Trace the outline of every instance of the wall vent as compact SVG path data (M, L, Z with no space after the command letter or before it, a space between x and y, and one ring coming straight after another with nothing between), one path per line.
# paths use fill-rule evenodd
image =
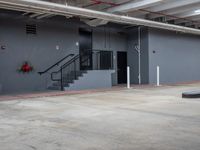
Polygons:
M36 35L37 33L37 28L36 24L26 24L26 34L31 34Z

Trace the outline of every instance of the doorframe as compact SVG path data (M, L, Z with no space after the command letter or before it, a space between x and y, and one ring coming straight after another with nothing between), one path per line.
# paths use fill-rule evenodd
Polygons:
M126 84L126 82L124 83L119 83L119 75L118 70L119 72L118 67L118 53L126 53L126 64L125 68L127 68L128 62L128 55L127 51L117 51L117 84ZM125 73L127 74L127 72ZM126 76L127 79L127 75Z
M91 70L93 67L93 60L92 56L93 50L93 30L91 29L83 28L79 28L79 53L80 59L79 57L80 61L80 70ZM80 36L81 38L80 33L81 31L90 32L91 34L91 49L90 64L92 65L88 66L91 68L83 68L83 66L81 66L81 51L80 46L81 42L80 41Z

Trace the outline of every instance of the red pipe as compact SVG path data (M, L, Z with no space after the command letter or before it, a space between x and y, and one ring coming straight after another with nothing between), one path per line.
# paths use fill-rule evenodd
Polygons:
M96 3L97 4L105 4L113 6L119 6L121 4L111 3L113 2L108 2L100 0L90 0Z
M97 2L84 6L83 7L83 8L92 7L90 6L98 5L100 3L95 3Z
M103 4L110 5L110 6L103 9L101 10L104 10L118 6L123 5L121 4L125 4L131 1L132 0L130 0L126 2L118 3L119 4L116 3L108 2L100 0L89 0L93 2L93 3L82 7L85 7L83 8L90 7L96 5Z
M110 5L109 9L111 7L115 7L120 5L122 4L111 3L113 2L107 2L99 0L89 0L93 2L94 3L84 6L84 8L89 7L96 5L103 4Z

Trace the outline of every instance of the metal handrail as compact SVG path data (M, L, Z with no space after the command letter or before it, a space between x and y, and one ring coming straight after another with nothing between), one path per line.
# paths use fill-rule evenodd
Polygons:
M56 66L57 66L62 62L69 57L75 56L73 55L75 54L70 54L68 55L57 62L53 65L49 67L45 70L41 72L38 72L38 74L42 75L43 74L54 68Z
M73 63L78 59L79 59L81 55L79 54L75 56L70 60L61 66L59 70L57 71L52 72L51 75L51 80L54 81L61 81L61 79L54 79L53 76L54 74L58 74L58 73L62 72L63 69L67 67ZM85 62L87 60L89 60L87 59L85 60L83 61Z
M53 76L55 74L57 74L63 71L61 70L67 67L80 57L79 53L78 55L75 56L67 62L60 67L60 69L51 73L51 80L54 81L61 81L61 79L54 79Z

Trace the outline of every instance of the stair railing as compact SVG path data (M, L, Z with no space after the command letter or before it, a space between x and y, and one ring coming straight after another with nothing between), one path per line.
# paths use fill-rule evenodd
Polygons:
M80 57L84 55L82 55L79 54L75 56L66 63L61 66L59 70L51 73L51 79L52 81L56 81L60 82L61 88L61 90L64 90L64 86L67 84L69 84L69 82L74 80L77 79L78 75L77 77L77 72L80 71ZM81 63L87 62L90 58L89 56L87 57L83 60L82 59ZM60 78L54 78L54 75L58 75L56 74L60 74Z
M66 56L54 64L49 67L43 71L37 73L41 75L46 73L50 70L57 66L59 66L60 62L61 63L65 60L70 57L73 57L74 55L75 54L70 54Z
M73 63L79 58L79 54L75 56L67 62L61 66L59 70L57 71L52 72L51 75L51 80L54 81L61 81L61 78L58 79L54 78L54 74L55 75L59 73L63 74L62 73L62 70L68 66Z
M102 70L113 69L113 52L111 51L106 51L94 50L88 55L82 54L78 54L76 55L67 62L60 67L60 69L51 73L51 80L54 81L60 82L60 86L61 90L64 90L64 87L72 82L78 78L78 76L82 75L82 72L84 72L88 70L88 69L85 70L81 70L80 65L80 64L84 65L84 63L87 67L87 65L91 65L92 68L89 69L94 70ZM101 60L103 56L104 56L102 52L108 52L112 53L108 56L112 57L110 59L110 67L108 68L104 68L102 63L100 62L105 62ZM55 78L54 76L59 74L59 78ZM91 60L92 58L92 62ZM90 64L91 63L93 64Z

